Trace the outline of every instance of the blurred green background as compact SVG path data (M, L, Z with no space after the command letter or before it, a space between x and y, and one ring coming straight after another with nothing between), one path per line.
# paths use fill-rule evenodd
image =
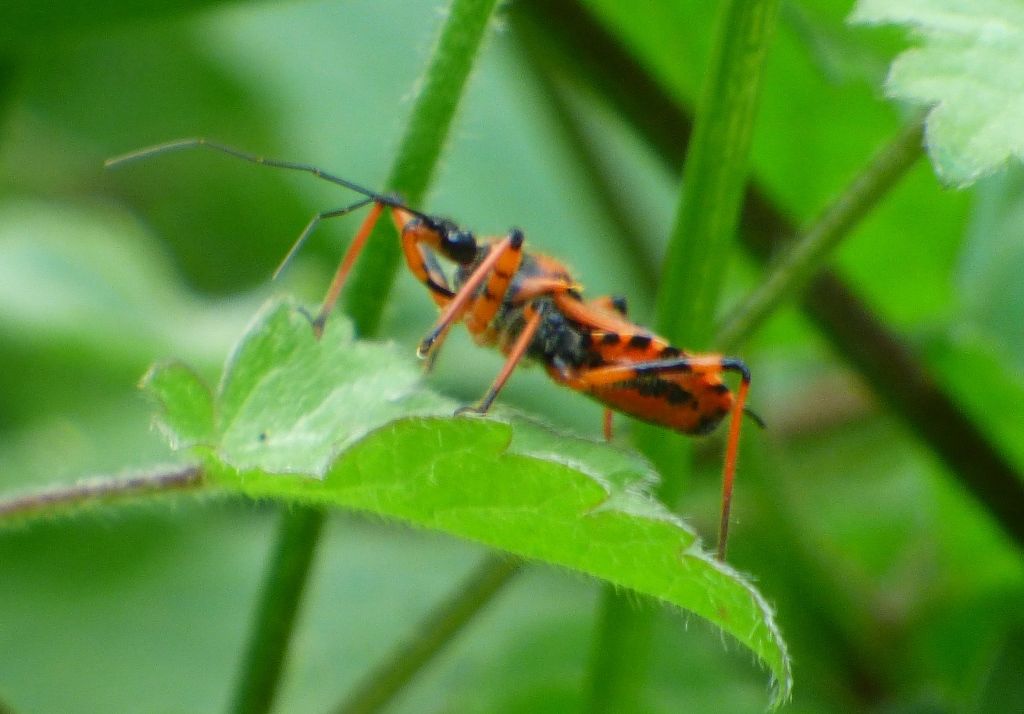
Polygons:
M180 357L214 380L228 350L262 300L276 291L319 300L354 222L327 222L279 282L267 278L311 214L352 200L331 185L196 150L104 172L103 158L164 140L200 134L269 156L311 162L370 187L382 185L443 14L437 3L390 0L180 4L106 0L87 9L66 1L0 10L0 496L96 474L114 474L176 460L150 425L151 408L134 389L138 378L155 360ZM775 603L794 658L794 712L1024 712L1024 579L1019 550L942 464L834 353L798 311L788 307L739 351L755 373L751 404L770 429L746 429L730 558ZM273 508L261 504L183 499L36 522L0 532L0 701L16 712L215 712L227 705L275 523ZM662 246L672 218L676 178L600 92L534 60L579 28L547 22L524 43L521 20L545 17L538 2L513 3L484 48L426 207L485 233L523 227L532 247L566 259L592 294L625 294L639 323L650 321ZM835 263L878 315L916 350L966 412L1020 472L1024 465L1024 241L1024 173L1010 168L966 191L944 190L922 160L844 244ZM784 2L754 143L753 177L796 226L810 222L911 114L885 101L880 88L889 59L906 43L900 32L846 27L850 1ZM282 691L280 712L326 711L480 560L477 546L349 514L334 514L315 568ZM399 712L559 712L579 710L585 700L599 584L552 568L534 567L513 583L395 703ZM644 711L763 711L768 687L748 655L700 621L663 615ZM590 1L582 5L676 103L693 106L702 75L715 3ZM520 370L501 399L587 435L600 434L600 409L552 384L537 370ZM438 389L468 402L482 393L502 362L456 330L431 380ZM381 334L412 350L435 313L421 286L403 272L390 295ZM683 513L708 537L715 531L721 436L701 442ZM550 103L553 85L599 155L596 166L626 207L634 243L623 237ZM754 284L762 268L737 252L726 301L733 304Z

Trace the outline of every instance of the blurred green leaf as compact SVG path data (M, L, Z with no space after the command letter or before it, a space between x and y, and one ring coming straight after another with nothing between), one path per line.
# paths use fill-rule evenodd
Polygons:
M55 31L59 35L74 35L96 30L111 24L151 20L162 17L181 15L207 7L226 4L226 0L102 0L98 2L82 3L71 0L62 0L56 3L10 2L0 5L0 49L20 49L42 39L53 41Z
M890 95L910 102L932 106L927 121L927 145L938 175L952 186L967 186L1007 162L1011 157L1024 158L1024 30L1024 7L1015 0L859 0L851 19L860 23L893 23L912 27L923 39L921 45L900 55L893 63L886 83Z
M452 404L418 386L414 369L386 345L352 341L350 329L337 321L329 325L322 341L315 340L307 317L289 303L269 303L233 353L212 406L190 373L175 367L153 370L148 381L151 392L165 403L164 424L180 443L196 442L196 424L215 423L215 440L204 449L211 477L223 487L257 497L274 497L292 502L322 503L378 513L478 541L520 555L576 569L684 608L712 622L744 643L772 672L779 698L789 695L789 661L770 607L742 576L702 551L693 532L648 495L655 476L640 458L606 445L565 436L524 420L408 417L412 414L450 414Z
M1020 677L1024 669L1024 628L1018 622L1007 634L997 651L986 678L985 684L975 704L974 711L981 713L1002 712L1011 712L1019 710L1024 703L1024 677Z
M217 38L206 40L200 31L174 22L121 30L63 45L42 47L19 62L20 110L12 113L9 141L4 146L8 175L1 180L18 192L62 197L85 193L108 202L112 199L137 211L166 246L189 284L207 292L224 293L268 280L270 273L318 204L298 198L297 191L316 183L315 179L260 169L231 158L197 152L109 170L103 168L103 159L151 144L185 136L204 135L264 154L278 154L281 133L276 125L278 109L214 54ZM324 239L336 228L328 225L311 244L312 252L325 251Z
M1020 278L1024 271L1024 198L1024 168L1012 167L978 183L974 209L957 269L956 284L965 319L975 331L982 333L1006 363L1013 366L1018 374L1024 374L1024 318L1024 282Z
M213 311L182 289L163 255L139 225L118 211L46 201L10 200L0 203L0 331L9 341L44 346L54 341L65 351L71 344L97 356L109 369L111 362L136 366L171 348L207 363L222 356L237 316L228 318L229 311Z
M1024 470L1024 408L1024 374L1017 370L1010 369L990 341L966 330L953 336L937 338L927 344L927 360L946 388L956 395L963 407L984 430L1009 454L1020 469Z

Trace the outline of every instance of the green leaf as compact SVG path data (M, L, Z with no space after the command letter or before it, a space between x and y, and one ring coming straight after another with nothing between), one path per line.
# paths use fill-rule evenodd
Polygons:
M649 495L657 477L642 457L604 444L559 434L533 422L506 414L500 418L449 417L455 404L419 386L413 361L388 344L354 341L348 324L332 322L319 343L313 336L307 316L289 302L267 304L232 354L212 403L193 374L177 365L154 368L144 384L165 406L163 421L175 444L201 443L209 477L225 489L297 503L316 503L376 513L596 576L693 612L733 635L762 661L778 684L776 698L788 696L791 666L770 606L745 578L703 551L694 532ZM203 434L205 424L213 424L209 439Z
M938 175L951 185L965 186L994 171L1013 157L1024 158L1024 26L1024 7L1016 0L859 0L851 19L855 22L876 24L889 23L910 26L923 38L920 46L902 53L892 64L886 87L890 95L910 102L932 106L927 121L927 145Z
M215 438L215 428L213 418L213 396L210 390L198 375L184 364L173 362L154 366L144 377L140 386L159 399L167 413L156 421L175 450L205 444L212 444Z

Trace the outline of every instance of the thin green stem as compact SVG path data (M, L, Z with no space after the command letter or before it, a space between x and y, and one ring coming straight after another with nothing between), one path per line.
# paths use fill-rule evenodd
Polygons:
M670 238L661 279L656 316L656 328L676 343L700 349L708 343L721 287L734 240L748 172L749 151L767 51L774 32L779 0L726 0L717 16L716 39L685 164L676 221Z
M438 161L475 59L479 52L497 0L454 0L432 56L432 60L422 80L422 86L387 181L387 187L399 193L412 205L420 205ZM378 235L368 243L353 274L346 300L346 311L354 319L359 335L371 336L376 333L386 299L399 265L400 255L399 244L394 235ZM391 226L382 226L380 230L393 232Z
M594 645L591 652L586 711L592 714L615 714L626 711L644 710L641 704L653 653L651 643L660 609L658 604L652 599L624 593L605 585L599 605Z
M725 351L733 349L759 328L778 307L798 293L807 284L838 245L906 173L923 153L923 122L919 120L908 125L873 158L858 176L787 251L784 257L775 265L762 284L724 320L715 340L716 346Z
M500 555L489 555L450 598L438 604L419 625L415 634L388 656L380 667L371 673L357 689L335 710L340 714L368 714L382 710L446 645L452 642L458 634L503 588L521 570L523 563L518 559Z
M262 589L254 618L256 625L251 634L241 666L241 675L236 688L230 711L236 714L260 714L270 711L278 688L303 591L307 582L325 517L323 511L307 507L299 507L282 513L275 547Z
M497 0L453 0L422 82L422 87L389 176L388 187L401 192L412 204L420 202L434 170ZM297 508L284 514L272 561L265 577L261 601L254 618L253 630L234 701L234 713L268 712L281 674L299 602L315 551L325 515L313 508ZM384 304L398 266L399 246L393 234L370 241L353 273L346 307L361 336L372 336L378 329Z
M0 502L0 522L19 522L25 519L44 516L51 517L65 514L84 507L157 494L197 489L203 486L205 482L202 470L197 466L187 466L170 472L150 473L122 478L110 478L94 479L75 484L17 496Z
M656 321L659 331L677 344L700 346L708 341L720 291L736 231L746 185L750 146L765 60L774 30L779 0L726 0L717 17L716 37L693 136L685 162L677 216L667 252L657 302ZM636 608L616 592L606 592L593 664L590 712L625 711L637 708L646 683L654 616L650 608ZM666 503L675 504L685 482L685 473L677 467L664 473L659 494ZM659 446L654 458L660 455L664 447ZM642 438L639 444L642 448L648 440Z

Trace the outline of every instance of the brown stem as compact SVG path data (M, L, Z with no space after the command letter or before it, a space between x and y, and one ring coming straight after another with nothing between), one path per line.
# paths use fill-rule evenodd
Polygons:
M174 471L121 478L94 479L67 486L57 487L34 493L29 493L0 502L0 521L14 520L37 515L54 515L95 502L134 497L160 492L188 490L201 486L205 478L201 467L192 465Z

